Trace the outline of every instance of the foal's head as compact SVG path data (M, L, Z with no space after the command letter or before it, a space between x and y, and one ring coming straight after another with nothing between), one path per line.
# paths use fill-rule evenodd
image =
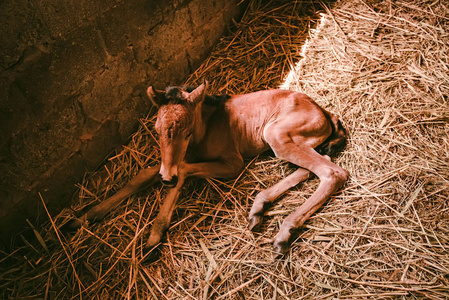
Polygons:
M159 107L155 128L159 136L159 141L161 152L161 163L160 174L162 182L167 185L172 186L176 185L178 178L178 167L183 164L188 145L192 137L200 130L196 127L201 126L201 103L205 97L206 83L204 83L190 92L180 87L170 87L165 91L159 91L150 86L146 91L153 104Z

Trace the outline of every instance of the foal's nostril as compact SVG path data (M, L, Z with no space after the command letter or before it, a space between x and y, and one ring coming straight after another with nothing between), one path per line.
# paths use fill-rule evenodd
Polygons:
M161 180L164 185L172 187L176 185L178 181L178 177L177 176L173 176L170 180L165 180L161 178Z

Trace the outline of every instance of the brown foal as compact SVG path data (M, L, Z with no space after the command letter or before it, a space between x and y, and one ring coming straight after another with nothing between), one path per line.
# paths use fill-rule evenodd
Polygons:
M71 221L70 227L77 228L85 221L91 221L103 218L107 212L117 206L125 199L142 188L161 179L162 183L170 188L154 222L145 248L150 249L158 245L169 226L175 205L181 189L187 177L211 177L226 178L238 176L244 167L244 158L258 155L271 149L278 158L286 160L298 166L297 170L274 185L258 194L249 213L249 229L255 230L261 225L264 213L273 201L289 189L308 178L312 172L320 178L320 184L310 198L286 218L274 240L274 251L281 254L286 254L296 230L344 184L348 176L347 171L331 162L330 158L343 149L346 143L346 132L338 118L322 108L306 95L301 93L287 90L269 90L240 95L232 95L210 96L206 95L207 81L195 89L184 87L171 87L162 92L150 86L147 91L149 98L159 108L155 128L159 136L161 155L160 165L141 170L133 179L114 195L91 209L79 219Z

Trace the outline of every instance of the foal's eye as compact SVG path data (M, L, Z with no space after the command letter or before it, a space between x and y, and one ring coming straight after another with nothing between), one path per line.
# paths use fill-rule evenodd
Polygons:
M192 132L190 132L186 135L186 139L188 139L192 136Z

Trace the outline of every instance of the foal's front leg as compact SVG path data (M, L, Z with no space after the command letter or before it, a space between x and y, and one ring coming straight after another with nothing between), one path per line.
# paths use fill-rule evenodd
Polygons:
M102 219L106 214L121 203L127 198L141 189L147 186L156 182L158 178L158 174L160 169L160 164L149 168L143 169L122 188L118 192L92 208L79 219L75 219L69 222L65 227L66 229L71 230L78 229L81 225L87 221L94 221Z
M224 161L217 161L197 163L190 164L186 163L178 167L178 172L179 178L176 186L168 191L163 204L161 207L159 212L154 221L149 238L144 249L148 250L159 244L162 238L169 227L175 206L181 190L186 178L191 176L204 178L215 177L224 178L237 176L243 167L243 160L239 158L230 161L234 162L231 164Z
M145 249L149 250L159 244L161 240L168 228L171 220L176 202L179 197L180 192L185 180L185 176L180 176L178 180L177 185L169 190L156 218L154 220L152 227L151 232L146 244Z

